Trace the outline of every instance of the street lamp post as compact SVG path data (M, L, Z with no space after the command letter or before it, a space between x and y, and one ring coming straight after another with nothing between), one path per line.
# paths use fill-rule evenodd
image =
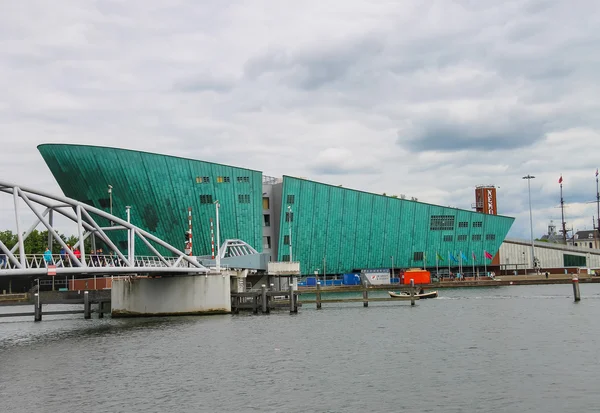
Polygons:
M130 265L131 267L135 266L133 264L134 257L133 240L132 232L130 228L127 229L128 239L128 257ZM131 217L130 212L131 206L127 205L126 208L126 212L127 222L130 223L131 221Z
M535 260L534 241L533 232L532 215L531 198L530 181L536 177L531 175L527 174L529 175L523 177L522 179L527 179L528 184L529 204L530 225L531 237L531 260L532 268L535 264Z
M393 280L394 277L394 260L393 256L390 256L391 260L391 276Z
M288 233L289 249L289 262L292 262L292 228L291 224L292 220L292 209L290 205L287 206L288 216L287 214L288 222L288 227L289 235Z
M112 185L109 184L108 186L109 204L109 209L111 216L113 212L112 191ZM111 221L110 223L112 227L114 224L112 220Z
M219 214L220 202L217 200L214 202L216 210L215 212L216 224L216 240L217 244L216 253L217 251L216 258L216 271L220 272L220 261L221 257L220 250L220 235Z

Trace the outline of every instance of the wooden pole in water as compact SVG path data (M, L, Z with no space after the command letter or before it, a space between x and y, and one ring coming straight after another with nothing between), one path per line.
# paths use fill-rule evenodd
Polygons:
M368 307L368 294L367 281L364 281L363 288L363 307Z
M89 298L89 293L90 292L86 291L84 293L84 319L90 319L91 317L91 304Z
M322 283L318 282L316 284L316 307L317 309L321 309L322 308L321 299L321 284Z
M415 288L414 279L410 279L410 292L411 302L411 306L414 306L415 304Z
M580 301L580 294L579 281L577 276L574 276L572 279L573 288L574 296L574 301L576 302Z
M37 322L42 320L42 306L39 300L39 293L37 293L34 295L36 299L34 303L34 321Z
M266 285L263 284L261 287L261 295L262 313L264 314L269 313L267 293Z
M294 313L297 312L297 308L295 304L294 289L294 288L293 284L289 284L288 293L289 293L290 313Z

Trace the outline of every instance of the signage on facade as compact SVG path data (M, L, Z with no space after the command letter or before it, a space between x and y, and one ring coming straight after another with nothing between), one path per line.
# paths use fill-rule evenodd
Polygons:
M494 201L493 196L492 189L488 189L487 191L487 195L488 213L489 214L495 215L494 206Z

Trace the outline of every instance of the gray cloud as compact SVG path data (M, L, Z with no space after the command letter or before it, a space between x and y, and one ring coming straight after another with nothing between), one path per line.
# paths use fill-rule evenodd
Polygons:
M424 119L418 120L416 125L408 130L399 131L397 143L414 152L429 151L442 151L451 152L463 150L487 150L514 149L528 146L544 138L545 126L543 120L523 114L515 113L500 113L491 111L488 115L479 118L466 120L454 119L447 114L439 113L434 113Z

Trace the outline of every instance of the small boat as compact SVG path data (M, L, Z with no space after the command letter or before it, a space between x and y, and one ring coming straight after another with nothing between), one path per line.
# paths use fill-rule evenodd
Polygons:
M415 294L415 297L417 297L420 299L435 298L438 296L437 289L436 291L424 292L425 293ZM390 291L388 291L390 297L395 298L405 298L410 296L411 295L407 292L402 291L404 292L397 293Z

